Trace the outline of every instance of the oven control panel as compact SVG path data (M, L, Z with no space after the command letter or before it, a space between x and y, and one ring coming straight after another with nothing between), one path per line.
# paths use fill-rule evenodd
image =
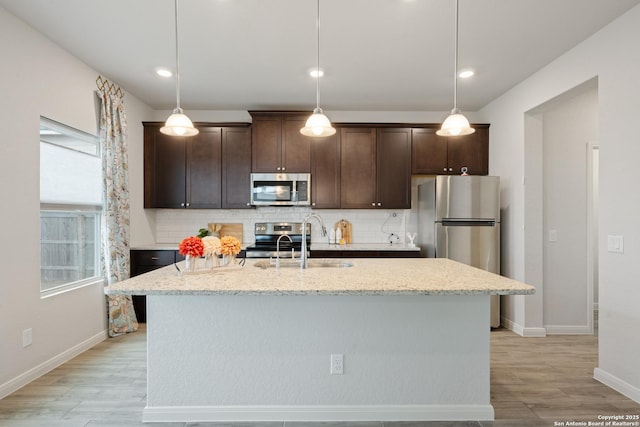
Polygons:
M302 223L276 222L270 222L268 223L255 223L254 231L256 235L302 235ZM306 234L309 235L311 234L311 224L308 223L306 229Z

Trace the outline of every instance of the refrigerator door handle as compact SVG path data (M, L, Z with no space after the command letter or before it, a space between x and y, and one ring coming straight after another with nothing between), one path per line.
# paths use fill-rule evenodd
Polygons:
M488 226L493 227L497 224L495 220L460 220L444 219L439 222L444 226L450 227L461 226Z

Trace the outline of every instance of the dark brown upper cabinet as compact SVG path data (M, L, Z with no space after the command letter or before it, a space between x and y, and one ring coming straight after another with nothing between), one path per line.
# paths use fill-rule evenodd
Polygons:
M410 201L411 185L410 181L411 147L411 128L374 128L358 127L354 128L346 127L340 129L341 137L341 163L340 208L370 208L403 209L410 208Z
M313 138L302 135L300 131L311 113L295 112L265 112L249 111L252 118L252 172L271 173L309 173L311 169L311 142Z
M313 138L311 142L311 199L313 208L340 208L340 166L341 162L340 149L340 132L336 132L333 136L320 138Z
M377 199L376 203L377 207L392 209L411 209L411 128L379 128L377 132Z
M183 208L204 209L249 207L249 175L251 160L249 127L226 128L198 124L199 134L192 137L178 137L165 135L160 132L161 123L144 123L144 208Z
M412 174L450 174L457 175L462 173L461 169L466 166L470 175L487 175L489 171L488 161L489 139L489 125L473 125L476 130L473 134L455 137L443 137L436 135L436 128L413 128L412 133Z
M250 208L250 184L251 162L251 129L248 127L224 127L222 133L222 208Z

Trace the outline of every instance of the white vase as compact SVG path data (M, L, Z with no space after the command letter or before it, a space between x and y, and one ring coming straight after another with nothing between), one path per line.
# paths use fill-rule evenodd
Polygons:
M196 261L198 257L193 256L189 255L186 255L185 260L185 271L188 272L194 272L196 269Z
M235 265L236 261L236 255L226 254L223 255L223 260L222 265L225 266L231 266Z

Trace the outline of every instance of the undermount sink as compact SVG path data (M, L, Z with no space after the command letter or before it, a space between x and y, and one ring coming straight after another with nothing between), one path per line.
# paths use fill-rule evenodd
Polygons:
M321 267L325 268L329 267L334 268L345 268L355 265L351 262L335 259L307 259L307 268L316 268ZM279 267L276 267L276 260L272 259L268 260L266 259L255 262L254 266L264 269L271 268L300 268L301 261L298 259L294 260L288 259L279 259Z

